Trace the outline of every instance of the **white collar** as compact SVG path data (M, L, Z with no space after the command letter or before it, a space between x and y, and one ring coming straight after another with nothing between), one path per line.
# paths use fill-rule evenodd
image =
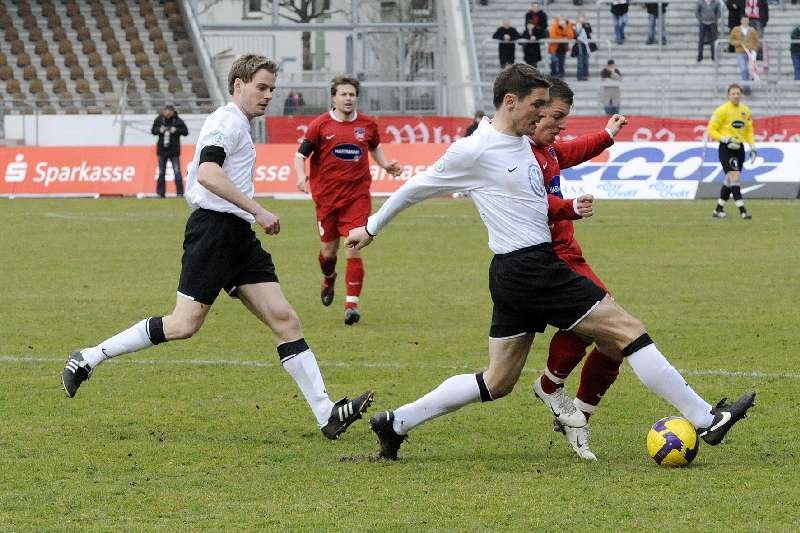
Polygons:
M357 116L357 111L354 110L352 118L349 120L340 120L335 114L334 110L332 108L329 112L331 118L338 122L350 122L355 121L358 115Z

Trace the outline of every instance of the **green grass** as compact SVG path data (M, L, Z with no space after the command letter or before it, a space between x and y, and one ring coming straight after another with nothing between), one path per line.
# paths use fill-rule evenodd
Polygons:
M800 529L797 428L794 424L800 396L797 331L798 324L800 212L799 202L751 201L752 221L710 219L713 202L601 202L596 217L578 224L578 236L592 265L623 306L642 319L664 353L709 402L756 388L759 404L718 448L703 446L690 469L670 470L657 467L645 453L645 435L651 422L677 412L642 387L626 367L593 420L596 464L581 463L550 428L550 417L528 391L536 370L543 367L549 334L538 337L518 388L501 402L468 408L415 429L397 464L364 460L376 447L366 422L355 424L339 442L325 441L291 379L280 369L270 333L238 303L221 296L201 332L193 338L119 358L102 366L74 400L65 399L57 379L68 351L95 343L149 315L168 313L174 304L186 207L182 201L92 200L15 200L0 205L0 530L251 530L624 531L638 530L785 531ZM469 201L436 200L404 212L365 252L367 274L360 324L349 329L342 324L341 288L331 309L319 305L316 227L310 202L263 202L282 217L282 234L261 239L272 253L285 291L303 320L306 337L318 356L331 397L375 389L375 409L394 408L429 391L450 375L483 369L491 305L487 285L488 252L485 230Z

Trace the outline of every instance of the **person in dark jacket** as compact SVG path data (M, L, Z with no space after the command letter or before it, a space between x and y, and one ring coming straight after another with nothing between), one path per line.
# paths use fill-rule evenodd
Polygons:
M170 105L165 105L161 112L156 118L151 129L151 133L158 136L157 146L157 152L159 163L159 173L157 183L156 192L159 197L164 198L166 190L165 177L167 160L171 163L173 172L177 196L183 196L183 185L180 161L180 137L188 135L187 126L179 116L174 106Z
M794 80L800 80L800 24L794 28L790 34L790 38L793 41L790 45L790 54L793 62Z
M502 68L515 62L515 41L520 38L520 34L511 24L510 19L505 19L495 32L491 38L501 41L498 46L500 67Z
M740 25L741 18L744 14L745 0L725 0L725 4L728 12L728 36L735 26L736 27ZM734 49L733 45L729 45L728 50L729 53L734 53Z
M660 34L662 46L667 44L666 14L668 2L664 1L661 4L661 9L659 14L659 2L645 2L644 7L648 14L649 30L646 44L651 45L657 43L657 31L656 26L658 21L660 20Z
M537 67L539 62L542 60L540 44L537 42L530 42L522 44L524 61L530 66ZM535 26L532 22L528 22L525 30L521 35L521 40L537 41L546 38L547 33L546 28L544 31Z
M473 134L478 127L481 121L485 115L484 111L480 110L477 110L474 115L474 119L472 124L466 129L465 136L467 137Z

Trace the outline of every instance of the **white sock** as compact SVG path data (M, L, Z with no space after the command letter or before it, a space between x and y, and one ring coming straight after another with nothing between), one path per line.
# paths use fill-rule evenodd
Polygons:
M95 347L84 349L82 352L83 357L93 369L106 359L129 353L135 352L153 346L147 331L147 324L149 319L144 319L127 329L102 342Z
M444 381L435 389L412 403L404 405L394 411L395 419L393 423L393 428L396 433L403 435L413 428L427 421L458 409L465 405L476 402L481 400L481 395L475 374L465 374L451 377Z
M711 406L693 390L682 376L667 360L653 343L651 343L635 352L626 358L634 372L643 384L651 391L657 394L680 411L682 415L692 423L696 428L709 426L712 422Z
M282 366L293 378L302 392L308 404L311 408L317 420L318 426L322 427L327 424L334 404L329 397L315 356L309 348L282 361Z

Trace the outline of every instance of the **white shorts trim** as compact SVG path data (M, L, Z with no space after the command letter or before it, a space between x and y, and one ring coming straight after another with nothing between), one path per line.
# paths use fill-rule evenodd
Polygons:
M566 327L565 331L569 331L573 329L575 327L595 309L602 301L602 300L597 301L597 302L572 324L567 328Z
M178 296L185 298L192 301L196 301L197 300L193 297L183 293L179 291L176 291Z
M521 337L529 334L529 332L521 332L521 333L505 337L495 337L489 336L490 341L491 340L508 340Z

